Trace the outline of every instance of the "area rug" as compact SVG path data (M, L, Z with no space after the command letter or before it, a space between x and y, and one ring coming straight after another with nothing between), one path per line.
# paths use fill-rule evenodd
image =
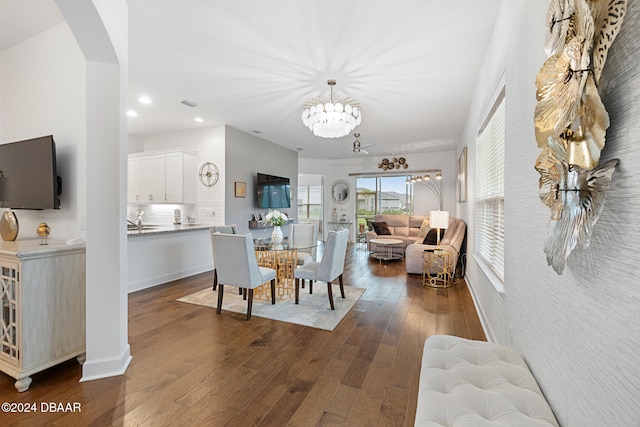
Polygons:
M269 302L254 299L252 315L279 321L302 325L330 331L334 330L363 294L365 289L348 286L344 286L345 294L345 299L341 298L338 285L333 287L335 310L331 310L327 294L326 284L317 282L314 286L314 293L310 295L308 291L308 286L300 290L300 300L298 305L295 304L294 299L278 301L273 305ZM236 287L225 287L222 309L239 313L246 313L247 303L238 293ZM178 299L178 301L215 308L217 304L217 292L209 288Z

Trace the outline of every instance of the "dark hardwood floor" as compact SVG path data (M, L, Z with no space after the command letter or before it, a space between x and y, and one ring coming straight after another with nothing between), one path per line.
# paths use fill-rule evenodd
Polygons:
M424 288L420 276L406 274L403 262L380 263L368 258L368 252L348 248L344 285L366 288L366 292L333 332L254 317L247 322L244 314L223 311L219 317L214 309L175 301L180 297L210 286L213 274L206 273L173 282L129 295L129 340L133 359L125 375L80 383L81 368L74 359L35 375L30 389L22 394L15 391L13 378L0 373L0 402L36 403L37 413L0 413L0 425L33 426L186 426L309 426L332 425L359 426L412 426L414 422L422 348L426 337L435 334L449 334L481 340L485 338L469 292L463 279L457 278L455 285L448 289ZM63 404L79 402L82 412L42 412L42 405L48 403Z

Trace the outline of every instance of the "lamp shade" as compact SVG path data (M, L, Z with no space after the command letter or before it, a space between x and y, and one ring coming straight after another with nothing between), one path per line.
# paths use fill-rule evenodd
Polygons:
M430 211L429 222L429 226L432 228L444 229L448 228L449 222L449 211Z

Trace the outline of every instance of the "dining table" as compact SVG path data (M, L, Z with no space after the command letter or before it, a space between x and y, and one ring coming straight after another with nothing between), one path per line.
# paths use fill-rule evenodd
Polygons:
M254 248L257 261L259 266L276 269L276 302L295 298L295 283L294 272L297 267L297 253L301 250L310 250L316 245L295 245L286 238L280 243L273 242L268 238L264 239L254 239ZM265 283L254 290L254 299L266 301L271 301L271 290L269 284Z

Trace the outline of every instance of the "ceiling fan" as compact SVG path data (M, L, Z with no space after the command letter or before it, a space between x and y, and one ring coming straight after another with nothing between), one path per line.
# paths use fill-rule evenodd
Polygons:
M355 140L353 143L353 152L355 153L368 154L370 153L362 148L367 147L375 145L376 144L368 144L362 145L358 138L360 137L360 133L354 133Z

